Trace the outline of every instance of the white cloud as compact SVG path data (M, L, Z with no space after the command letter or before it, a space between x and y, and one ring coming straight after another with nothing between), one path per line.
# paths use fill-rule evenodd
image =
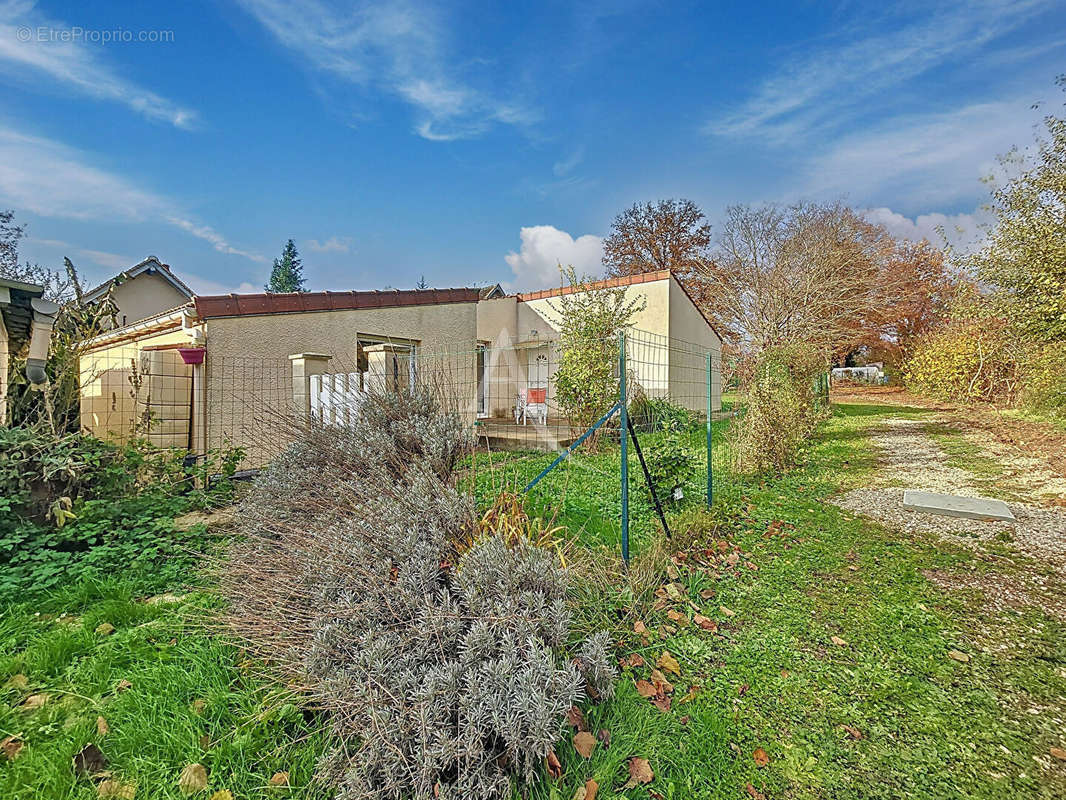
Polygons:
M236 293L241 294L263 292L263 287L254 285L246 281L234 284L210 280L181 270L178 275L193 291L196 295L212 295Z
M78 258L84 258L97 265L118 271L122 270L137 262L137 260L128 256L102 251L82 248L64 241L31 237L27 241L42 246L62 251L62 255L69 257L77 264Z
M971 213L961 213L948 215L938 212L919 214L912 219L886 207L861 210L862 215L871 222L884 226L894 238L918 241L924 238L937 247L948 245L957 250L970 250L984 240L987 226L992 222L991 213L978 209Z
M820 47L805 41L803 53L791 55L755 91L738 109L707 122L706 131L710 134L762 138L777 144L791 143L800 136L817 132L821 127L838 125L852 112L869 112L868 100L888 88L899 85L945 63L962 60L994 40L1000 39L1054 5L1050 0L987 0L978 3L952 4L918 17L907 11L909 21L901 26L887 24L885 19L874 16L870 30L856 30L854 26L840 25L836 40ZM1030 57L1031 51L1018 51L1014 57Z
M343 237L333 236L321 243L316 239L309 239L306 244L311 251L321 253L330 252L349 253L352 241L351 237Z
M585 151L584 146L578 146L568 157L553 164L553 172L557 178L563 178L569 175L584 159Z
M197 120L196 112L175 103L126 79L113 67L102 61L86 42L53 40L46 36L43 41L38 38L38 31L70 32L71 26L47 18L36 12L33 2L0 2L0 65L0 69L24 78L23 72L30 72L34 80L43 73L59 84L93 98L121 103L149 119L163 121L180 128L193 128Z
M219 252L241 256L260 263L266 260L263 256L234 247L219 233L209 226L194 221L171 200L136 186L126 179L86 163L83 155L62 144L0 126L0 200L6 205L47 217L116 222L162 221L208 242Z
M837 139L808 159L804 167L806 174L805 191L819 195L846 194L855 203L877 205L877 199L888 195L906 200L909 205L941 206L961 202L977 202L988 193L980 181L995 169L997 154L1032 141L1039 112L1031 110L1028 103L1020 99L974 104L939 113L896 118L879 125Z
M381 90L398 97L416 110L415 132L431 141L446 141L479 135L496 123L522 126L537 120L537 114L519 103L501 100L471 86L456 77L444 52L445 28L438 23L431 8L411 2L365 2L353 7L321 0L292 4L276 0L240 0L241 5L283 45L293 51L301 62L350 84Z
M521 247L519 252L511 252L504 257L515 276L513 287L517 289L540 289L558 286L560 279L559 266L572 265L579 274L597 274L602 271L603 242L600 237L588 234L574 238L568 233L548 224L520 228Z

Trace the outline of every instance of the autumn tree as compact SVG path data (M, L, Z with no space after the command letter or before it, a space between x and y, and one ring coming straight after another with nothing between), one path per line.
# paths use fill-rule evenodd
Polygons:
M634 205L615 218L610 233L604 242L603 262L608 276L623 276L668 269L682 279L692 276L707 257L711 241L711 229L701 209L693 201L685 199L669 199Z
M950 319L953 307L961 291L971 284L949 267L943 251L924 239L918 242L899 241L881 262L875 280L875 291L867 310L855 320L853 341L842 349L845 359L863 354L868 360L880 360L896 365L906 359L917 339L941 326Z
M1066 119L1049 114L1045 119L1046 136L1037 139L1035 150L1026 153L1015 148L1000 160L1009 178L992 190L990 206L997 220L982 248L968 259L968 264L981 281L993 287L992 299L1001 314L1012 321L1021 335L1037 341L1066 341ZM1065 74L1056 82L1066 89Z
M737 349L752 356L772 347L795 343L811 344L829 360L854 345L856 330L877 300L879 270L892 248L893 242L882 227L873 225L839 203L791 205L734 206L727 209L726 218L714 257L702 262L695 277L704 284L704 310L716 319Z

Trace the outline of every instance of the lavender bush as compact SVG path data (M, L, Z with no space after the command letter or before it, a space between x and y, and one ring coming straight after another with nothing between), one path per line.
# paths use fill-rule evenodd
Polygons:
M610 697L614 672L605 633L584 641L569 659L568 575L553 553L524 539L503 538L479 529L471 499L456 489L451 476L458 457L470 446L469 435L456 416L442 412L429 395L370 397L351 428L310 427L259 479L239 510L243 534L222 567L221 583L232 608L226 622L254 651L280 668L286 681L299 680L314 701L329 712L337 744L322 765L322 777L337 786L341 800L369 798L506 798L514 782L535 780L546 755L563 734L566 710L588 697Z

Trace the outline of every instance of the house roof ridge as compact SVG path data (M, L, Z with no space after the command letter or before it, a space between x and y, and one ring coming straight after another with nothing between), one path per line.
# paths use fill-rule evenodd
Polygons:
M587 288L595 289L618 288L666 279L672 276L670 270L658 270L623 276L615 276L586 284ZM564 286L556 288L526 292L520 292L513 295L521 302L571 294L580 290L573 286Z
M467 287L418 289L324 290L313 292L273 293L231 293L223 295L197 295L193 298L197 314L201 318L321 311L430 305L467 302L477 302L480 296L480 289Z

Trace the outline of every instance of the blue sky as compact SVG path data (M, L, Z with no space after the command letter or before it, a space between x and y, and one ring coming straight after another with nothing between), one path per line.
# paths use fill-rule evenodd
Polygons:
M286 238L297 240L311 289L409 288L423 275L436 287L503 282L513 288L544 287L557 281L557 260L598 273L600 242L616 213L635 202L682 195L699 202L714 225L728 204L842 198L903 237L932 234L937 225L973 229L988 192L979 180L1010 145L1030 143L1042 110L1062 106L1053 79L1066 66L1066 4L1044 0L961 3L641 3L356 3L213 0L163 4L0 0L0 202L30 226L23 257L56 267L67 254L93 282L154 253L203 293L259 290Z

